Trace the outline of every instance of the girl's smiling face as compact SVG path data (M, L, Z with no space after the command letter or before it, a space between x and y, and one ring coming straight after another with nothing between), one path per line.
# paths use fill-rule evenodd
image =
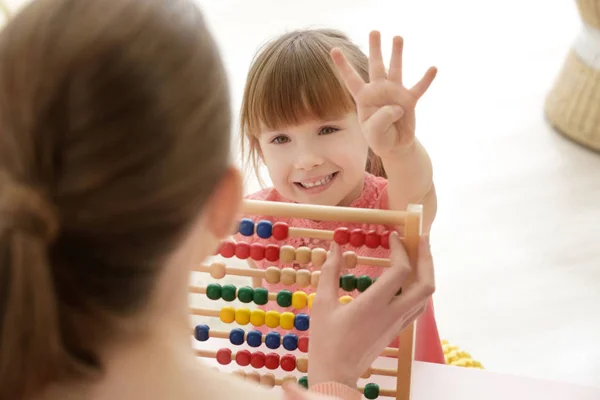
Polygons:
M258 137L258 143L262 160L266 166L275 189L284 197L297 203L347 206L358 197L362 189L368 153L368 146L360 127L356 113L352 112L335 119L324 121L312 119L296 126L289 126L274 130L263 130Z

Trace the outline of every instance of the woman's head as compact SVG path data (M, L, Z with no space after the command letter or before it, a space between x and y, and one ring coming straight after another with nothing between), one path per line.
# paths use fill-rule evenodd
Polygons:
M365 169L376 175L385 176L381 160L369 150L358 123L355 104L331 60L330 51L335 47L340 48L364 80L368 82L368 57L341 32L327 29L293 31L281 36L263 46L250 68L244 93L240 118L242 137L242 147L249 163L257 174L260 160L266 165L274 185L283 195L304 203L326 203L343 204L350 199L362 182ZM335 172L331 185L325 191L314 188L307 190L304 186L314 185L313 178L326 178L319 183L327 182Z
M0 32L0 398L21 399L52 380L101 371L101 347L119 334L119 321L135 319L149 304L163 266L178 248L193 224L199 221L217 237L228 233L241 195L237 174L230 166L230 104L225 74L216 47L197 8L189 0L37 0L25 8ZM208 241L202 255L206 256L214 242Z

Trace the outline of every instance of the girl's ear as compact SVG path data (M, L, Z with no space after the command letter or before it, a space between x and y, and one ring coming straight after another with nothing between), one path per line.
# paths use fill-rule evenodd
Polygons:
M230 166L224 175L221 181L215 189L206 209L206 226L217 239L221 239L230 234L233 230L241 205L243 193L243 185L241 173L236 167Z

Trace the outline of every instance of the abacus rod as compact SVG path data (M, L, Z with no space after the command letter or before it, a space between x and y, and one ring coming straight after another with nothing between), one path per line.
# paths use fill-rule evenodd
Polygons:
M335 221L351 223L371 224L395 226L404 226L408 212L404 211L381 210L375 209L364 209L360 208L289 203L276 202L245 199L241 208L244 214L278 217L305 218L320 221Z
M289 237L297 237L314 239L327 240L333 240L335 231L331 230L326 230L307 228L301 228L289 227L288 234ZM399 240L404 241L403 236Z

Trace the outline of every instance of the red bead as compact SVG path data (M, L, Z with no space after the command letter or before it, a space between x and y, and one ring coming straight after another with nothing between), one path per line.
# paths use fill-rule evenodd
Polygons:
M218 363L222 365L228 365L231 361L231 357L232 353L231 349L226 348L222 348L217 351L216 358Z
M259 351L252 353L250 359L250 363L254 368L259 369L264 367L265 365L265 355L262 351Z
M272 233L272 237L276 239L277 240L284 240L288 238L289 231L289 227L287 223L283 222L276 222L273 226Z
M381 243L381 236L374 230L370 230L366 235L365 240L365 244L368 248L372 248L373 249L379 247Z
M250 246L248 243L244 242L239 242L236 244L235 255L236 257L243 260L248 258L250 255Z
M289 372L295 370L296 368L296 357L292 354L286 354L281 357L281 368L285 371Z
M246 366L250 364L251 359L251 355L250 351L246 350L241 350L236 353L235 360L236 358L236 363L241 366Z
M234 256L236 251L236 243L228 241L225 241L221 243L219 251L220 255L226 258L230 258Z
M250 256L253 260L258 261L262 261L265 257L265 245L261 243L253 243L250 247Z
M309 341L309 337L307 336L303 336L298 339L298 348L301 352L306 353L308 353Z
M350 232L350 238L349 240L351 245L355 247L360 247L364 245L365 241L365 236L364 232L360 229L355 229Z
M391 232L389 231L384 231L381 236L381 246L386 249L389 249L389 236Z
M279 260L280 248L278 245L273 244L269 244L266 246L264 258L269 261L274 262Z
M344 245L348 243L350 236L348 228L344 227L340 227L340 228L335 229L333 238L335 242L339 244L340 245Z
M269 353L265 358L265 364L266 368L272 370L276 370L279 366L280 357L278 354L274 353Z

